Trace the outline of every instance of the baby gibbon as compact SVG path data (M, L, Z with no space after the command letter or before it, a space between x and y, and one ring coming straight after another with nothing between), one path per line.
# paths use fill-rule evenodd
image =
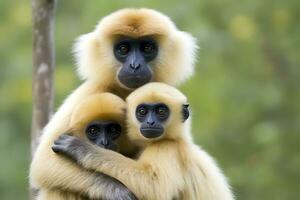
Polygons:
M97 171L102 172L117 179L127 186L130 190L134 192L139 199L154 200L171 200L175 199L188 200L233 200L234 198L226 179L211 156L199 147L193 143L190 130L190 126L189 112L187 106L187 98L178 90L172 87L162 83L150 83L136 90L129 95L127 99L127 118L128 136L135 144L139 145L141 150L139 155L136 160L128 158L118 153L109 150L97 148L79 138L71 136L66 136L67 138L58 139L58 141L68 148L63 148L60 153L64 154L75 161L84 168Z
M96 27L94 31L80 37L76 43L74 49L78 72L79 75L85 82L75 90L64 102L44 129L30 167L30 181L31 187L41 190L47 189L56 189L66 191L86 192L88 185L94 185L87 180L94 180L93 176L75 165L60 158L52 151L51 147L54 141L61 134L66 133L74 109L82 100L95 93L110 92L115 94L124 99L136 88L146 83L154 81L167 83L176 86L183 82L193 74L194 64L197 46L195 40L190 34L178 30L174 23L166 16L156 11L149 9L122 9L111 14L103 18ZM134 153L134 149L131 144L124 141L124 145L120 147L120 153L124 154L129 153ZM78 184L78 177L85 177L86 181ZM91 192L89 198L98 198L97 194ZM89 183L82 187L83 183Z
M124 133L125 107L125 102L117 96L110 93L102 93L100 94L95 94L88 97L75 107L70 120L69 128L66 133L77 137L85 141L95 145L95 147L113 150L116 151L128 140ZM133 193L126 188L121 182L102 173L93 173L81 168L87 176L81 176L81 174L76 174L76 168L73 167L73 163L59 155L54 155L65 161L63 166L66 170L63 175L67 178L63 180L57 179L58 183L62 187L58 188L41 190L38 197L39 200L77 200L86 199L91 193L105 199L109 200L120 199L125 200L136 199ZM75 183L80 190L76 191L65 187L69 181L74 179L74 176L77 182ZM60 142L56 141L52 147L53 152L59 153L60 148L70 148L67 146L61 146ZM49 171L50 175L59 176L55 171ZM60 139L65 139L66 136L62 135L61 134ZM59 133L55 136L58 137ZM64 191L65 188L68 192Z

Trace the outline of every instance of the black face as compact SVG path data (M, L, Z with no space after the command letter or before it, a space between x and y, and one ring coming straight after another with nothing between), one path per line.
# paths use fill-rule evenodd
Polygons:
M133 89L137 88L151 81L152 77L152 72L148 63L156 58L158 51L158 46L155 40L151 38L140 38L136 39L130 38L126 38L117 41L114 45L114 54L117 60L122 63L122 67L118 74L118 79L122 84L128 88Z
M121 134L121 127L118 123L111 121L95 121L93 122L87 126L85 132L88 139L93 143L97 145L106 149L108 149L116 151L117 149L117 145L115 141Z
M169 109L165 104L161 103L145 103L139 105L136 110L136 117L139 122L141 122L140 131L143 136L150 139L151 138L156 138L160 136L164 133L164 125L165 121L169 118L170 113Z

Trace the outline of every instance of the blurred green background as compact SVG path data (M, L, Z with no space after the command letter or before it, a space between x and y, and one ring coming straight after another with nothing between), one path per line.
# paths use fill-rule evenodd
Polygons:
M199 39L200 48L195 76L180 88L188 95L193 109L193 129L195 140L217 160L229 179L237 198L243 200L287 200L298 199L300 194L300 90L299 86L300 74L300 2L296 0L247 0L243 1L225 0L146 1L132 0L113 1L89 0L73 0L71 1L58 1L56 17L56 54L57 66L55 74L56 107L61 104L63 99L80 83L75 75L74 64L70 50L74 40L78 35L92 31L100 18L120 8L129 7L147 7L159 10L170 16L176 23L180 29L190 32ZM28 199L27 190L30 140L32 67L31 54L31 9L30 1L20 1L0 0L0 7L0 129L0 199L7 200Z

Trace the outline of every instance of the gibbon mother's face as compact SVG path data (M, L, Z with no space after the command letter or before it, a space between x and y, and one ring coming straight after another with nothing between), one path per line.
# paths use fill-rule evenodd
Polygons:
M130 89L134 89L139 87L151 81L152 79L153 73L149 62L153 61L157 57L158 51L158 45L155 39L150 37L132 38L125 37L116 41L114 45L114 55L117 60L122 63L121 67L117 74L118 80L125 87Z

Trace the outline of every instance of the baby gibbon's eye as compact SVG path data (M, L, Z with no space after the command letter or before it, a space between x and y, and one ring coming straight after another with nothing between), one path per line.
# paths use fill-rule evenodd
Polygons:
M161 115L165 114L166 110L164 107L160 107L157 109L157 113Z
M145 107L141 106L142 107L139 107L137 111L139 115L143 116L147 114L147 111Z
M120 136L121 132L121 126L118 124L112 124L114 125L110 125L108 128L108 132L110 136L111 134L112 139L114 140L118 138Z
M96 139L98 136L101 130L99 126L95 125L92 125L88 127L86 132L88 137L91 139Z
M116 130L116 128L112 126L113 127L110 127L109 131L111 132L115 132Z
M162 106L158 106L156 109L156 112L159 118L167 118L169 114L169 110L168 107L167 107L163 105L160 105Z

